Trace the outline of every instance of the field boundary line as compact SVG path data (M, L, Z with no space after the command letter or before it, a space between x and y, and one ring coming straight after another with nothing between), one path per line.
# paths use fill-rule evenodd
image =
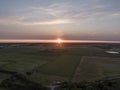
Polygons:
M69 78L69 82L71 82L75 74L78 67L80 63L82 58L84 57L82 56L80 56L80 58L79 62L76 66L71 76L71 78Z
M75 78L77 78L78 74L77 72L81 71L80 70L81 65L84 60L84 58L87 56L82 56L82 57L77 67L73 76L71 80L71 82L74 82Z

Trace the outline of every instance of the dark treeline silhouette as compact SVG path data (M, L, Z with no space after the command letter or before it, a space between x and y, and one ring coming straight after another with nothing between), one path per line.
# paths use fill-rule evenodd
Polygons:
M77 90L75 89L79 90L77 89L82 90L120 90L120 78L119 80L115 79L103 78L105 79L95 81L93 82L88 82L84 81L77 83L66 83L62 85L61 84L60 90L62 90L62 88L66 90Z
M0 84L0 88L4 88L8 90L46 90L45 86L44 88L42 84L31 81L28 79L27 78L25 75L15 72L4 70L0 70L0 73L9 74L10 74L10 77L6 79L3 80Z
M120 90L120 77L116 77L112 78L106 77L107 78L103 78L103 79L92 82L88 82L84 81L83 82L75 83L66 82L62 83L59 85L60 87L56 89L59 90L73 90L77 89L82 90ZM0 73L9 74L10 74L10 77L6 79L3 80L0 84L0 88L4 88L8 90L49 90L49 88L47 88L41 84L39 83L34 82L28 79L27 79L26 75L21 74L16 72L13 72L5 70L0 70Z
M87 82L83 81L85 82L75 83L67 83L67 82L61 85L59 89L58 87L58 90L64 90L62 89L67 90L72 90L76 89L83 90L120 90L120 86L116 81L112 80L103 80L103 81ZM5 88L9 90L49 90L41 85L43 84L41 84L35 83L28 80L24 77L20 78L14 79L11 78L3 80L1 84L0 83L0 87ZM21 75L16 75L19 77L21 77Z

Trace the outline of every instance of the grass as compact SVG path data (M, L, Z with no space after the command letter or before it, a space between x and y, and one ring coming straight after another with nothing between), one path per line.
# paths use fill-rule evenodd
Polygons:
M91 81L102 78L108 76L115 76L120 75L120 69L119 71L120 65L120 60L116 58L112 58L96 57L84 57L83 60L79 66L76 72L76 76L75 74L73 81L75 82L76 80L77 82L84 81Z
M42 80L44 83L45 81L49 82L49 80L52 81L57 80L62 81L60 80L69 81L71 79L75 71L78 64L81 59L81 57L68 56L64 55L65 56L61 56L58 58L56 58L56 60L52 62L50 62L44 65L39 67L38 69L37 67L37 72L31 76L33 80L36 79L37 76L40 81ZM40 78L39 77L45 78L44 79L44 80Z
M109 58L109 60L105 58L101 58L97 57L92 58L92 56L96 55L96 53L104 53L104 50L99 48L94 47L89 45L82 45L78 44L72 45L64 45L64 43L62 47L56 46L58 45L40 44L28 46L21 45L17 46L10 46L0 49L0 68L3 69L11 71L15 71L21 73L26 73L26 72L35 70L35 72L31 75L27 77L33 81L45 83L49 83L55 80L65 81L69 81L74 80L74 81L85 80L89 80L89 79L93 80L93 79L102 77L106 75L113 75L118 74L120 66L119 68L120 63L118 63L118 60L113 61L112 62L113 58ZM78 64L81 62L81 58L85 56L89 56L90 57L85 57L81 65ZM2 75L1 78L3 77Z
M68 55L69 56L65 55L63 56L61 56L57 58L56 59L55 61L47 64L39 68L39 71L46 74L49 74L61 76L67 76L65 77L71 76L76 68L76 66L79 62L81 58L79 57L70 56Z
M3 69L7 70L14 71L21 73L24 73L28 71L32 71L33 69L46 63L48 62L46 61L44 61L40 60L41 61L38 60L34 61L36 60L25 61L21 60L22 61L13 62L15 63L8 64L3 67Z

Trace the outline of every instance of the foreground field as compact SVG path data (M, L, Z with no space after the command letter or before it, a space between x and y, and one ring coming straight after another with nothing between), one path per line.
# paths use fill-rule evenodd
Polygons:
M2 70L6 70L16 72L23 74L30 80L38 83L49 84L55 81L62 81L75 82L79 82L84 80L88 81L92 81L98 79L108 76L113 76L120 75L120 59L119 57L120 55L113 55L110 58L111 55L105 53L106 49L100 48L93 45L89 45L85 44L86 45L78 44L68 44L62 45L48 44L13 44L7 45L5 44L3 48L0 48L0 69ZM0 80L1 82L4 78L8 78L9 76L5 74L6 75L4 75L0 73ZM107 55L106 57L104 56Z
M86 56L86 57L84 56L81 61L76 70L76 72L72 81L74 82L78 81L76 82L85 81L91 81L99 79L106 77L119 77L120 75L120 58L116 58L100 57L90 57Z
M57 80L58 81L70 81L72 77L73 76L76 69L81 59L81 57L79 56L74 57L76 56L70 56L65 55L61 56L58 56L60 57L55 60L56 61L50 62L37 68L35 73L29 77L32 78L34 81L34 79L39 80L37 79L42 79L44 83L45 80L46 81L50 83L49 81L53 82L53 81Z

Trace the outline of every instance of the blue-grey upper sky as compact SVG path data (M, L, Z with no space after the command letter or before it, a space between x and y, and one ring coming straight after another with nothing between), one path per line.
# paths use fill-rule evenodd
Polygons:
M120 0L0 0L0 39L52 39L60 37L66 39L88 40L120 40Z

